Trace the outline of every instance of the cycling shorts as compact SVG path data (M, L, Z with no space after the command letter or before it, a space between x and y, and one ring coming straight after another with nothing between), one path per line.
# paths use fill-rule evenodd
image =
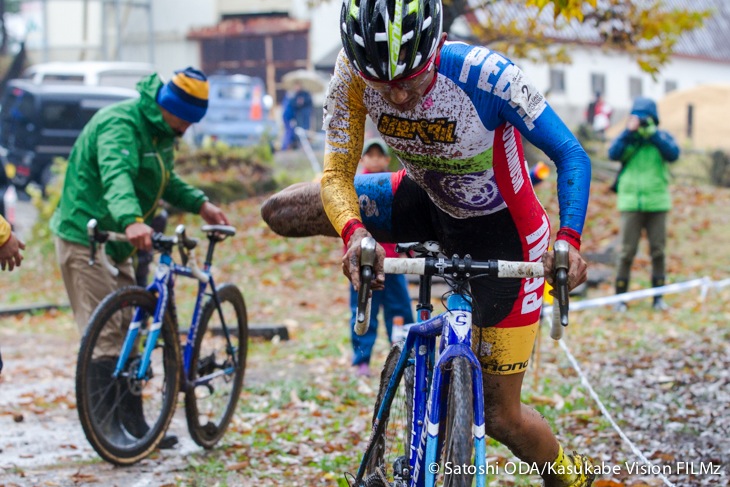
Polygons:
M547 248L550 236L549 221L539 201L520 201L517 210L510 207L488 215L461 219L453 217L436 206L425 191L409 178L403 170L395 173L382 173L359 175L355 177L355 188L359 198L361 217L367 229L378 241L391 242L438 241L446 255L471 255L474 260L500 259L518 261L526 260L537 261ZM473 348L486 373L503 375L522 372L527 367L537 331L542 301L544 279L508 279L484 276L470 280L470 287L473 298Z

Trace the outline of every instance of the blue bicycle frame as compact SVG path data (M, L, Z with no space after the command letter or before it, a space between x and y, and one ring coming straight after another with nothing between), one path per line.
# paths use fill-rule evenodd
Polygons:
M448 387L448 376L442 372L447 364L457 357L465 357L471 366L472 374L474 424L473 428L476 459L476 480L479 487L486 486L486 441L481 367L471 348L472 307L470 302L463 294L452 294L447 301L447 311L431 318L419 312L419 319L426 319L410 327L401 355L389 383L375 421L380 421L392 401L404 369L410 362L415 365L413 405L414 410L409 458L409 464L412 475L409 485L432 487L435 483L435 473L423 466L438 462L443 439L438 437L439 425L446 411L446 397L441 394L442 387ZM446 338L441 341L439 356L432 373L427 366L428 361L434 363L436 339L440 335ZM415 350L415 358L411 358L411 350ZM430 391L428 399L424 391Z
M140 366L137 372L137 379L143 380L148 372L151 354L157 343L165 312L169 304L175 302L172 298L174 291L174 275L179 275L199 280L199 285L190 328L188 332L183 354L184 375L186 379L182 385L183 389L211 381L213 375L197 379L195 383L190 384L189 381L194 342L202 309L202 301L209 283L217 304L218 302L215 292L215 285L207 263L201 271L208 279L204 280L197 278L190 267L178 265L174 262L169 254L163 253L160 258L154 280L147 288L148 291L157 292L158 298L153 319L141 358ZM146 317L143 310L137 308L134 313L113 376L118 378L132 352L141 326ZM221 370L216 375L227 373L231 370Z

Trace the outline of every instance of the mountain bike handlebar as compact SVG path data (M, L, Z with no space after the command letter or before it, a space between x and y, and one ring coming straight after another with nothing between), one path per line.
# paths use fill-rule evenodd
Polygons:
M194 251L198 243L198 239L187 237L185 233L185 226L181 224L176 227L176 236L167 236L161 233L154 232L151 237L153 249L169 253L177 246L183 266L187 266L194 277L202 282L206 282L210 279L207 274L201 271L197 264ZM105 244L110 241L123 242L129 241L126 235L122 233L99 230L97 219L90 219L87 225L87 231L90 247L90 254L89 265L94 266L98 244L101 264L115 277L119 274L119 270L110 262L104 248ZM208 231L212 231L219 235L231 235L235 233L235 229L227 226L206 226Z
M519 262L500 260L474 261L469 254L461 258L455 254L452 258L430 256L413 258L385 258L384 263L385 274L410 274L462 278L477 276L491 276L501 278L538 278L544 276L544 265L540 262ZM369 237L362 240L361 245L360 288L358 292L358 306L354 330L359 335L364 334L369 326L370 312L370 297L371 283L374 273L375 251L376 241ZM556 291L559 305L552 307L555 311L551 336L558 341L562 335L562 328L568 324L568 295L567 280L568 258L568 243L558 240L555 244Z

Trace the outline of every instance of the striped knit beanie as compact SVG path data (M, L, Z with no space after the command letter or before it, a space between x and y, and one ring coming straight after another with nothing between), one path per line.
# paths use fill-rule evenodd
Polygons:
M159 90L157 96L157 103L172 114L179 118L191 123L197 123L202 119L207 111L209 86L205 73L191 67L187 67L183 70L176 71L172 79Z

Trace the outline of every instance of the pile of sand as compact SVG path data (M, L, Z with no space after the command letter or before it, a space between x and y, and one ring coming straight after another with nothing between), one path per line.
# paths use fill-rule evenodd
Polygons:
M660 127L673 135L680 147L709 150L720 149L730 151L730 84L711 84L683 90L673 91L657 102L660 121ZM625 126L627 120L618 120L607 132L607 138L612 139L619 135ZM693 125L691 138L687 135L688 115L688 108L691 104L693 108Z

